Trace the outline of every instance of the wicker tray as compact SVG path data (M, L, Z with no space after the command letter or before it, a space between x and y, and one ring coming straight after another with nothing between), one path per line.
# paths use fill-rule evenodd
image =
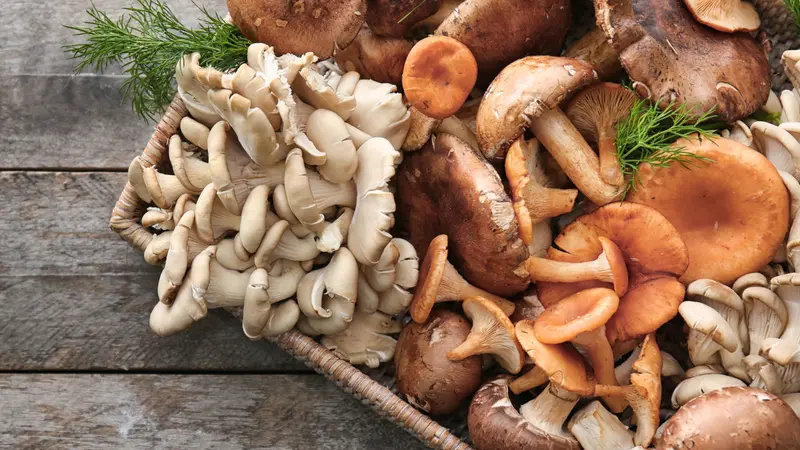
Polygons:
M404 401L393 392L394 377L384 371L370 371L371 377L338 357L314 340L295 329L269 340L372 408L381 415L406 430L432 448L444 450L472 450L471 446L456 435L465 433L464 417L453 417L453 431L443 426ZM772 89L777 90L790 88L779 59L783 51L797 47L798 40L797 31L793 18L781 0L753 0L762 17L762 31L771 42L770 64L772 71ZM153 234L141 226L140 221L147 208L128 182L114 207L109 226L124 240L140 251L144 251L153 238ZM189 113L177 96L168 107L155 129L140 158L145 167L162 166L162 161L167 161L168 141L172 135L178 133L180 120ZM592 16L584 12L591 11L590 0L575 0L575 12L579 16L575 27L577 32L588 30L593 24Z

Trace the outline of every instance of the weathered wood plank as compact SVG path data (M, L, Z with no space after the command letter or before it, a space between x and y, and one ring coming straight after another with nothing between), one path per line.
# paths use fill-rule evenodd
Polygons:
M136 0L73 0L46 2L32 2L28 0L4 0L0 16L4 25L0 28L0 61L4 61L0 68L0 73L33 74L67 74L73 72L74 63L62 50L61 46L81 42L71 31L63 25L82 25L88 18L86 11L93 4L99 9L106 12L113 18L117 18L124 8L134 5ZM183 22L190 26L196 25L200 13L190 0L164 0ZM224 16L227 11L224 0L198 0L196 3ZM111 67L106 73L120 73L119 67Z
M6 201L0 202L0 231L4 236L0 251L0 301L4 311L0 319L0 370L39 369L77 370L98 369L125 370L307 370L304 366L271 344L252 342L245 338L237 321L222 311L214 312L188 332L166 339L153 336L148 327L149 312L154 303L158 269L146 264L139 253L120 240L107 226L111 209L125 180L125 174L98 173L1 172L0 191Z
M10 94L0 96L0 130L0 169L75 168L125 169L132 159L142 151L153 131L153 124L143 121L133 113L129 104L123 102L119 88L126 78L122 76L64 75L0 75L0 82Z
M62 448L96 449L105 448L132 449L136 448L313 449L339 450L352 449L420 449L424 446L399 428L380 419L370 410L323 378L315 375L288 376L174 375L80 375L0 374L0 396L3 400L3 413L0 417L0 447L21 449Z

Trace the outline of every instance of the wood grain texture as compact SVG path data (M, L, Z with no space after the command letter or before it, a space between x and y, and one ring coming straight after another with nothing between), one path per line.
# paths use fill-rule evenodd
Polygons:
M0 202L0 230L5 236L0 247L0 301L4 309L0 322L0 370L181 370L308 371L306 367L271 344L250 341L244 336L239 322L223 311L215 311L187 332L168 338L159 338L150 331L148 324L149 312L156 301L155 289L159 270L145 263L139 253L125 244L107 226L110 208L125 181L126 174L104 173L0 172L0 191L8 201Z
M21 449L64 448L96 449L111 448L276 449L324 449L329 450L362 449L420 449L424 446L399 428L378 419L373 412L321 377L313 375L287 376L177 375L83 375L0 374L0 393L3 399L3 413L0 419L0 447Z

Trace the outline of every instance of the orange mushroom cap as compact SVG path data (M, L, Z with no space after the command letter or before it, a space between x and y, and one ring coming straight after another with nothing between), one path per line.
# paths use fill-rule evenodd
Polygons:
M478 69L476 59L468 47L457 40L447 36L430 36L416 43L409 53L404 66L402 81L404 91L410 103L424 114L432 118L442 120L455 114L466 101L476 82Z
M722 138L712 140L692 138L679 140L674 145L714 162L698 162L690 167L677 164L656 170L644 165L640 171L641 186L628 197L628 201L650 206L665 216L679 232L688 249L690 264L680 280L687 284L700 278L709 278L724 284L730 284L742 275L757 271L771 261L777 250L782 244L789 227L789 195L777 170L762 154L740 143Z
M604 251L600 237L605 237L615 243L624 254L629 278L629 287L627 293L620 297L619 308L606 325L607 336L612 344L621 340L627 340L653 332L677 314L677 309L684 296L684 286L677 280L684 272L689 264L688 251L677 230L666 218L653 208L629 202L609 204L577 219L565 228L554 241L554 248L548 249L548 257L557 261L578 262L592 261ZM577 292L594 287L614 287L610 284L594 281L573 283L538 282L537 287L539 299L544 306L548 307Z
M576 338L579 334L599 328L606 324L619 307L619 298L614 291L606 288L594 288L581 291L566 298L545 310L535 322L534 331L538 340L545 344L558 344L570 341Z
M418 323L424 323L432 310L435 303L438 290L444 274L447 263L448 249L448 239L447 235L439 235L432 240L429 245L424 259L419 268L419 278L420 282L415 289L410 308L410 312L413 320Z

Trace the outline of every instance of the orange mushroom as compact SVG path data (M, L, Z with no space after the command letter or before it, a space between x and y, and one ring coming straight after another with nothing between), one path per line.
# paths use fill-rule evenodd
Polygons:
M537 387L543 385L549 381L549 377L547 373L538 366L534 366L532 369L510 382L508 386L511 391L518 395L524 392Z
M469 284L448 261L448 235L439 235L431 241L419 270L419 282L416 288L410 307L410 312L413 320L418 323L425 323L435 303L450 301L461 301L469 297L482 297L496 304L503 312L507 316L511 315L515 308L514 303Z
M614 291L604 288L593 288L576 293L547 308L534 323L534 332L537 339L544 344L562 344L570 341L586 350L598 382L607 385L617 385L614 369L614 358L613 351L605 335L605 325L619 307L619 298ZM603 399L611 410L617 413L624 411L625 403L620 399L609 397Z
M624 255L629 279L628 292L620 297L619 308L606 325L606 334L611 344L636 338L653 332L676 315L686 289L678 280L689 264L688 252L676 228L654 208L628 202L607 204L586 215L580 217L566 227L554 241L554 248L548 249L548 258L558 261L575 263L595 260L604 250L600 237L604 237L616 244ZM542 282L537 283L538 298L544 306L548 307L577 292L594 287L614 288L611 284L598 281L586 281L574 283Z
M477 80L477 61L467 46L455 39L445 36L430 36L416 43L409 53L404 66L402 78L403 89L410 103L428 117L441 120L451 116L457 112L465 102Z
M676 228L688 248L690 264L680 280L687 284L698 279L707 278L729 285L744 274L758 271L770 261L784 241L790 222L790 206L789 195L777 170L764 155L738 142L721 138L711 140L694 138L680 140L673 144L710 162L699 161L691 166L676 164L655 170L649 166L643 166L639 173L640 187L626 199L632 202L647 205L659 211Z

